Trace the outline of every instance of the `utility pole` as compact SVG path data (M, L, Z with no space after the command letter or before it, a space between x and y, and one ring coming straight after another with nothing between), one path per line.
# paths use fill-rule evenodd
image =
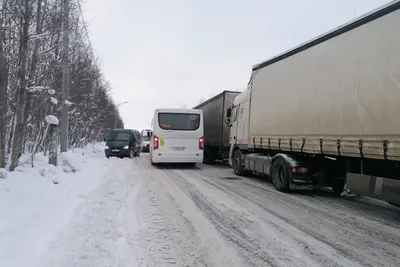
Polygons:
M117 126L117 120L118 108L120 105L128 103L127 101L122 103L121 103L116 106L115 113L115 123L114 127L116 130Z
M68 148L68 106L66 102L69 97L69 0L63 0L63 38L62 43L63 41L62 60L62 98L61 121L61 131L60 136L61 152L66 152Z

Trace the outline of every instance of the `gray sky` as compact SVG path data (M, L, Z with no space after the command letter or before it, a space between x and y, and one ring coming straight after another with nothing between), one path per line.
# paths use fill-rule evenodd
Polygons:
M252 66L290 48L332 29L390 1L386 0L254 0L122 0L85 0L83 7L86 19L89 25L90 37L96 55L102 59L103 71L113 90L113 97L116 103L130 101L119 108L127 128L148 128L155 108L168 107L194 107L202 97L207 98L224 90L243 90L249 80Z

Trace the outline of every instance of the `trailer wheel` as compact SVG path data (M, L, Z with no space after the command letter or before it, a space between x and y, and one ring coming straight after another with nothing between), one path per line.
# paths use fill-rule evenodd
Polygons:
M283 159L277 158L272 164L272 180L273 184L276 189L277 190L283 192L289 192L290 190L291 173L286 163Z
M244 174L244 169L242 163L242 154L240 150L236 150L234 153L233 162L232 164L234 172L236 175L241 176Z

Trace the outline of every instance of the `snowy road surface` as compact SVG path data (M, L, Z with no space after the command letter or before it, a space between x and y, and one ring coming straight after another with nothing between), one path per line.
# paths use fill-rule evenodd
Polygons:
M270 183L258 179L235 177L229 167L199 165L193 168L173 167L151 167L146 153L137 158L131 159L112 159L99 187L89 195L74 213L71 222L62 230L49 246L47 253L40 259L38 267L94 266L98 267L123 266L305 266L400 266L400 210L384 203L367 199L342 199L325 192L310 194L284 194L276 191Z

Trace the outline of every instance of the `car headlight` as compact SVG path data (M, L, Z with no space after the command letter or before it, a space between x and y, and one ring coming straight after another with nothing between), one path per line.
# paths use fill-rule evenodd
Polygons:
M109 149L109 146L105 146L105 149Z
M129 149L129 146L127 145L122 148L124 149Z

